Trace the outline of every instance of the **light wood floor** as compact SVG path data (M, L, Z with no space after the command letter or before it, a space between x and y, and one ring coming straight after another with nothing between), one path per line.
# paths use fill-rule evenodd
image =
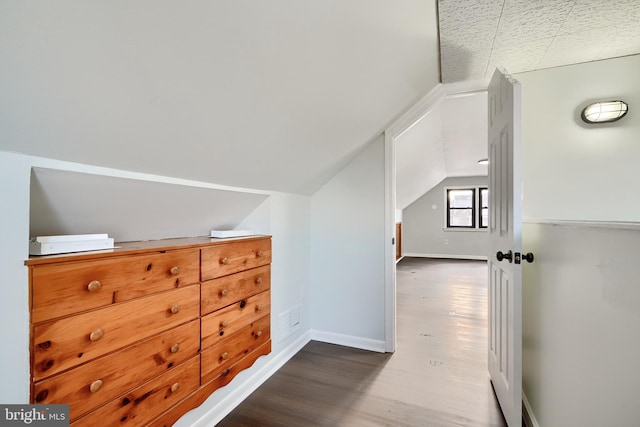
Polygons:
M392 354L382 354L311 341L284 366L221 422L219 427L238 426L409 426L432 427L465 426L470 427L505 426L488 378L487 367L487 267L486 262L405 258L397 266L397 351Z

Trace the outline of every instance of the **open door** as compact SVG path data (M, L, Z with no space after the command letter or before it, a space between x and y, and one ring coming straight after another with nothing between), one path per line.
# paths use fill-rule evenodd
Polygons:
M492 77L488 92L489 130L488 134L489 172L489 231L490 249L488 257L489 283L489 322L488 363L491 380L508 427L520 427L522 422L522 303L521 228L521 183L520 160L521 151L520 94L520 84L503 69L497 69Z

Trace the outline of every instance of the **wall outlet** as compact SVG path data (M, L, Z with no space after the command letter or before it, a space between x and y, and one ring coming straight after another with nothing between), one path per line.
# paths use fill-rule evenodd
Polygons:
M290 312L284 312L279 315L278 328L279 329L278 334L278 343L284 339L291 334L290 319Z
M296 306L288 311L284 312L279 315L278 325L279 331L278 338L278 342L282 341L291 335L300 327L301 321L300 306Z
M292 329L300 325L300 307L298 306L291 310L290 315L290 326Z

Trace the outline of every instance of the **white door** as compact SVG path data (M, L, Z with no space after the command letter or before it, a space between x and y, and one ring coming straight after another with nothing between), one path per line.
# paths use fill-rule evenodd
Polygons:
M522 400L522 280L521 251L521 186L520 163L520 84L503 69L496 69L488 89L489 129L489 228L490 250L488 258L489 278L489 327L488 360L490 377L503 413L509 427L521 426Z

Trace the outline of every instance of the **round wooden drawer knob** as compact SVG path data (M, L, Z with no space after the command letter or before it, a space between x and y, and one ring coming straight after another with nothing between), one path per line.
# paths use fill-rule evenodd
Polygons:
M97 329L92 332L91 333L89 337L90 341L95 342L99 340L103 337L104 333L102 329L98 328L100 329Z
M256 332L256 337L261 337L262 333L263 334L262 330L260 330Z
M170 389L172 393L174 393L178 391L180 387L180 384L178 383L174 383L171 387L171 389Z
M255 284L257 284L258 285L262 283L262 277L257 277L255 280Z
M224 259L223 257L220 261L221 264L226 265L229 263L229 259L225 257Z
M170 269L170 273L173 275L178 275L180 271L179 267L177 266L175 266Z
M255 309L256 312L260 312L264 310L264 305L260 304L261 305L257 305Z
M229 322L226 320L225 320L220 323L220 324L222 328L225 328L229 326Z
M257 257L262 257L263 255L263 251L258 251L256 254Z
M87 286L88 291L91 292L96 292L100 290L102 286L101 282L97 280L93 280L95 281L91 281Z
M227 376L230 372L231 371L227 368L228 369L224 369L221 374L223 376Z
M223 297L228 295L228 291L227 289L223 289L222 291L221 289L220 295L223 296Z
M176 304L172 305L170 310L172 314L177 314L180 310L180 305Z
M90 389L91 393L94 393L101 389L101 388L103 385L103 381L101 380L97 380L92 383L91 382Z
M172 353L176 353L180 350L180 346L179 343L175 343L175 344L171 346L170 351Z
M227 360L229 356L227 352L225 352L221 355L221 359L223 360Z

